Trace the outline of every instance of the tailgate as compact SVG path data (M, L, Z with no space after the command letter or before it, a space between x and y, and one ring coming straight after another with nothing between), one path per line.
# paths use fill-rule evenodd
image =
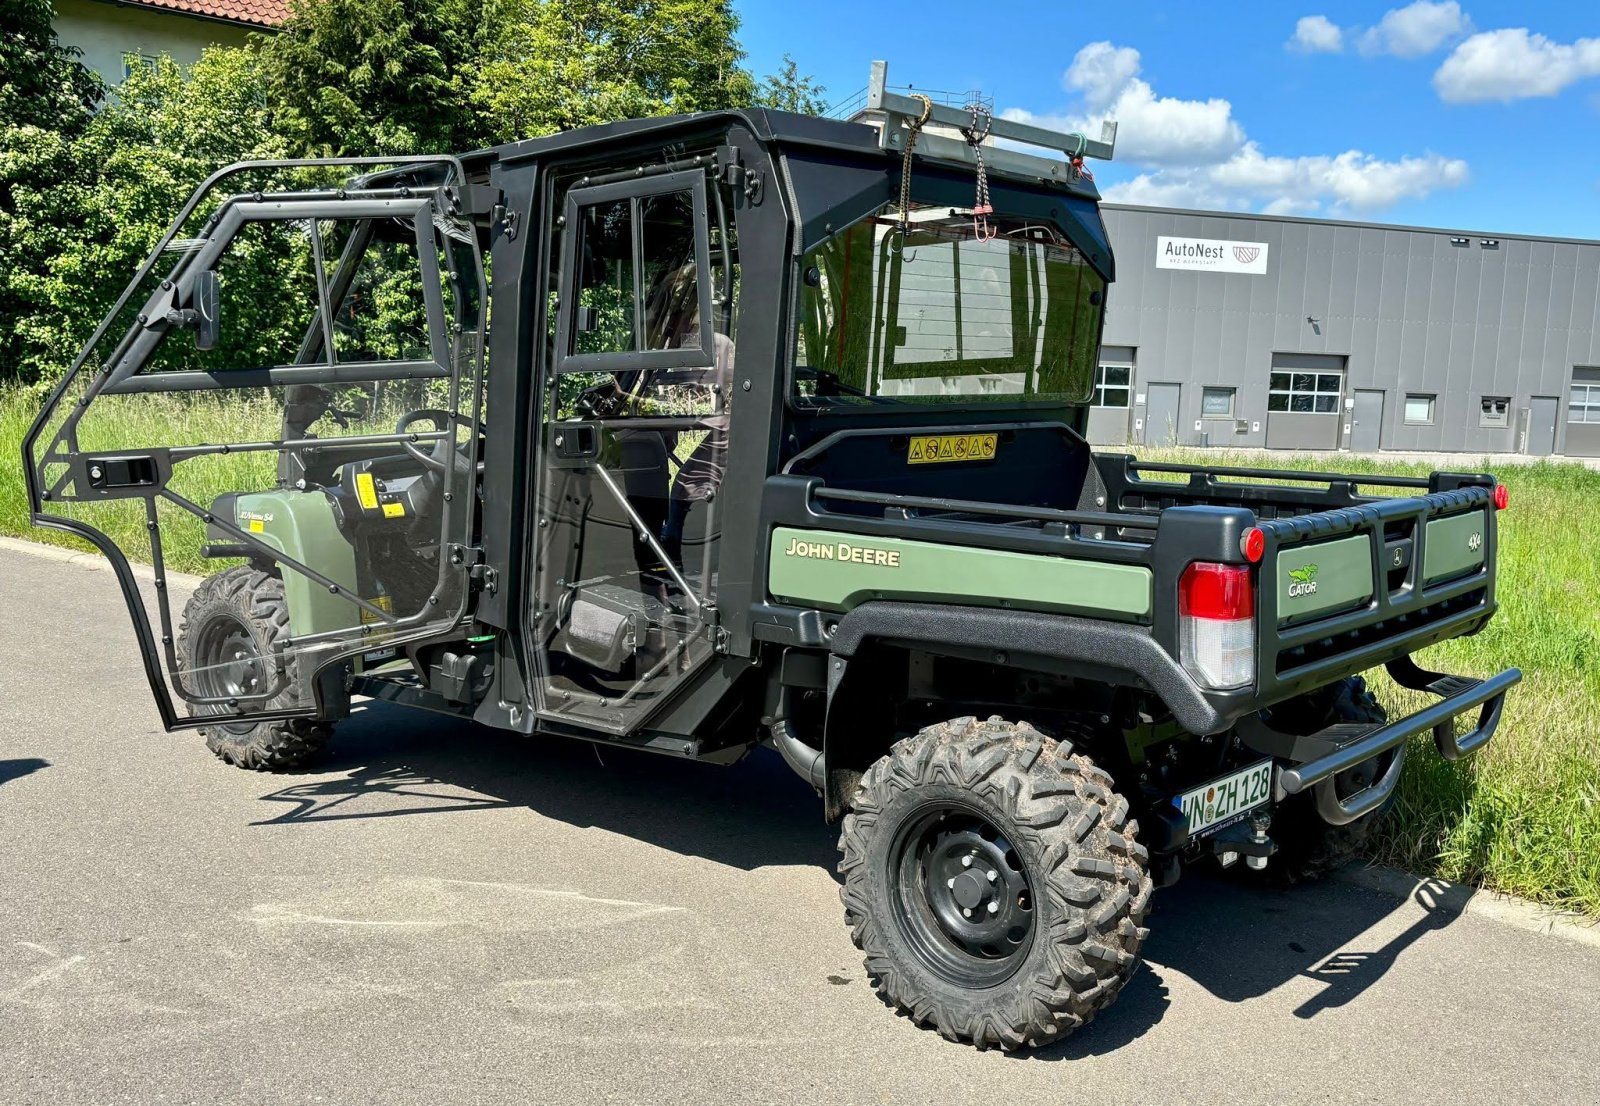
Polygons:
M1496 526L1492 487L1467 486L1258 523L1266 537L1258 594L1258 693L1269 703L1369 668L1438 641L1478 630L1493 612Z

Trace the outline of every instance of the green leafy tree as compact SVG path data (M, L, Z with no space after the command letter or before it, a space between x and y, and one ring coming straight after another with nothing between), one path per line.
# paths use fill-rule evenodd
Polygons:
M62 173L76 172L66 183L20 195L15 217L33 238L48 241L47 263L17 278L23 303L13 322L20 353L12 365L23 380L50 379L61 374L199 182L222 165L244 159L285 156L284 142L272 129L260 59L252 50L212 48L186 72L165 57L150 69L136 68L64 153L43 142L33 152L37 159L56 158Z
M14 376L28 354L27 331L19 324L40 306L41 281L51 260L61 248L63 227L73 227L88 175L73 145L93 118L93 109L104 93L100 79L80 63L77 50L60 45L52 29L50 0L8 0L0 22L0 172L0 360L0 382Z
M488 139L510 141L615 120L745 106L755 101L755 81L740 64L744 55L735 37L740 22L729 0L490 0L482 59L471 94L483 114Z
M482 141L468 89L476 65L482 0L295 0L291 17L277 34L258 36L276 126L296 156L351 156L451 152L472 148Z
M0 125L37 127L69 135L80 132L105 91L100 79L79 62L80 50L60 45L52 27L53 3L49 0L6 0L5 11L0 17L0 72L5 76L0 86Z
M755 98L758 105L779 110L812 115L824 115L829 105L825 98L826 88L809 75L800 73L798 63L786 52L779 72L764 78Z

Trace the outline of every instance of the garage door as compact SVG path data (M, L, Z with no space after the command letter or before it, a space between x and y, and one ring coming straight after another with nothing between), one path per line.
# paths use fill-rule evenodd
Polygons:
M1266 443L1269 448L1330 450L1339 448L1340 416L1345 379L1345 358L1337 356L1306 354L1274 354L1269 382L1268 422Z

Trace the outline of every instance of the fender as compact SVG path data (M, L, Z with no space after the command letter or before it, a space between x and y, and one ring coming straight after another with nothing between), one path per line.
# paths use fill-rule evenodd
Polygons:
M828 709L824 728L823 763L828 766L826 799L830 818L836 817L853 773L835 770L831 753L841 732L854 721L854 711L834 709L850 684L850 663L864 647L875 644L911 648L943 655L989 659L1002 652L1011 666L1027 667L1031 662L1044 671L1070 664L1076 669L1094 671L1115 684L1147 688L1160 698L1179 724L1195 735L1218 733L1232 725L1234 714L1219 710L1145 627L1063 615L1002 609L891 602L868 602L843 615L827 644L831 653L827 674Z

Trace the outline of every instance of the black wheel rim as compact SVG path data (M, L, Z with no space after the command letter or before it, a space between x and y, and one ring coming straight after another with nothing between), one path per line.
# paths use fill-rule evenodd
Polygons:
M1025 863L1005 832L977 808L954 802L923 807L903 821L889 853L889 886L896 920L908 943L926 966L950 982L963 987L992 986L1012 976L1027 957L1035 937L1033 881Z
M234 700L259 694L266 685L265 668L253 635L242 619L219 613L207 620L196 635L192 652L194 667L192 678L194 688L202 698ZM250 730L254 723L235 723L222 726L231 732L240 733ZM209 710L224 711L226 706L209 706Z

